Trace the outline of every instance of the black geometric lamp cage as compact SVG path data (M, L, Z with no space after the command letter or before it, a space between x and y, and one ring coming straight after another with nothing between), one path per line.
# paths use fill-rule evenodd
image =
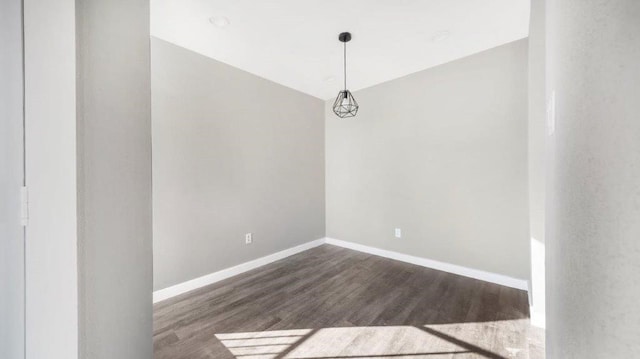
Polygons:
M352 117L356 116L359 106L357 102L349 90L340 91L333 105L333 110L336 115L341 118L345 118Z
M346 43L351 40L351 34L348 32L344 32L339 35L339 41L343 42L344 46L344 90L340 91L333 105L333 111L338 117L343 118L353 117L357 114L359 107L357 102L349 90L347 90L346 81Z

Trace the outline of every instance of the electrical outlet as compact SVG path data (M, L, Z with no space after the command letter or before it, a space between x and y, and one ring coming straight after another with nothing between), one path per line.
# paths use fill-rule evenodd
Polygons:
M252 244L252 233L247 233L245 236L245 244L248 244L246 245Z
M401 228L395 228L395 237L397 238L401 238L402 236L402 232Z

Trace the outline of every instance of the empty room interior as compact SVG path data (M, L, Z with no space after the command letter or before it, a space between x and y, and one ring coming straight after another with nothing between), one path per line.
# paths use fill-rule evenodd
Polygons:
M199 1L156 1L151 6L151 70L153 177L154 350L156 358L252 358L521 357L543 353L543 331L531 327L528 291L531 274L528 187L528 62L529 4L525 1L459 5L420 1L350 4L362 12L335 12L340 3L286 1L276 2L209 2L205 17Z
M305 359L478 358L501 359L640 358L640 287L635 284L640 273L640 2L629 0L591 2L575 0L316 0L8 0L2 3L1 107L2 191L0 313L0 359Z

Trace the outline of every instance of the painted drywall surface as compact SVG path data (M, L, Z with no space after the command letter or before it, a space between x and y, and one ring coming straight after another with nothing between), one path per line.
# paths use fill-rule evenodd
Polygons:
M531 15L529 41L528 114L528 165L529 201L529 223L531 254L531 263L530 294L532 299L531 308L531 317L533 325L544 326L545 308L545 186L546 182L545 167L546 145L545 137L546 114L545 93L546 89L545 72L545 15L544 0L531 0Z
M353 33L353 41L348 44L349 70L349 80L351 89L361 89L435 66L526 37L529 23L529 0L452 1L404 0L356 0L352 1L334 0L310 1L289 0L245 1L160 0L152 2L152 34L156 37L325 100L330 99L340 86L342 75L343 46L338 40L338 33L347 30ZM222 30L211 25L207 17L225 15L230 19L230 26ZM445 35L444 30L451 31L451 36ZM325 81L329 77L334 77L334 81Z
M26 359L52 358L57 359L73 359L78 357L78 296L77 225L76 136L76 75L75 0L50 1L46 0L24 1L25 45L25 62L26 180L29 191L29 225L26 230Z
M553 172L554 186L549 203L553 208L555 220L551 234L547 239L547 358L636 358L640 352L640 316L638 275L640 271L640 103L640 2L633 0L608 1L554 0L547 2L547 60L550 101L555 103L553 134L555 161Z
M355 93L361 108L356 118L338 119L331 111L331 101L326 102L326 178L327 236L348 241L524 279L529 279L528 208L527 197L527 40L522 40ZM402 238L394 238L394 228L402 228Z
M154 289L161 289L313 240L324 237L324 114L322 101L152 37L153 178L154 212ZM253 244L245 245L245 235L253 232Z
M0 54L0 257L0 358L13 359L24 359L24 234L20 219L20 188L23 184L23 106L22 51L22 17L20 0L0 1L0 43L2 47Z
M78 46L78 171L80 303L80 357L88 359L139 359L152 357L152 222L151 171L151 116L149 26L149 2L144 0L77 1Z

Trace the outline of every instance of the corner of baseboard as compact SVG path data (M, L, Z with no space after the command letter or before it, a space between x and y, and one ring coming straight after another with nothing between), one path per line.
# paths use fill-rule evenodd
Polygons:
M326 244L342 247L366 253L404 262L429 268L443 271L476 279L522 290L529 291L528 281L507 276L429 259L405 254L328 237L324 237L303 244L247 262L168 287L153 292L153 300L154 304L237 275L260 267L301 252ZM534 320L544 328L544 314L541 320L538 315ZM532 324L534 319L532 310Z

